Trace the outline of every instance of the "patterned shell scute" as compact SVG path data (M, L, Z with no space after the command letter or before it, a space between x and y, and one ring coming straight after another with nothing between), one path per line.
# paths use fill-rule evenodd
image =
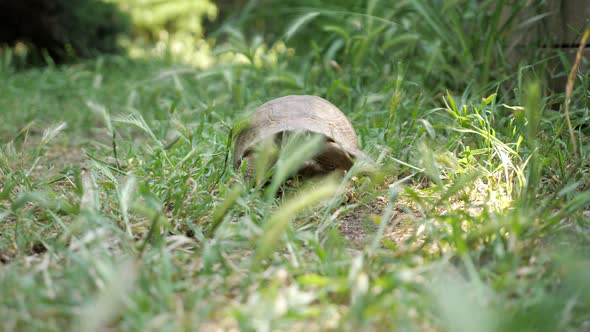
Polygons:
M307 131L322 134L342 147L345 151L353 156L361 155L356 136L353 126L347 118L336 106L324 99L316 96L298 95L292 95L274 99L262 105L255 111L247 128L239 133L236 143L235 156L234 160L237 167L243 157L251 147L265 139L281 132L292 131Z

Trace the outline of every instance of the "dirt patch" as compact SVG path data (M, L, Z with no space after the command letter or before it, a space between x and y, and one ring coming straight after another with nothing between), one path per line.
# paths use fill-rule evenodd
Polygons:
M71 145L55 145L49 147L43 158L44 160L38 164L35 170L36 173L49 173L54 175L63 170L64 167L76 165L81 165L86 158L85 152L81 146Z
M378 229L378 224L375 222L378 216L382 215L386 205L381 199L378 198L368 203L359 205L342 216L338 218L339 226L339 230L343 237L350 241L354 247L359 248L365 245L372 237Z
M353 246L357 248L361 248L371 241L372 241L378 230L380 222L380 218L386 213L387 206L387 202L384 197L378 197L365 204L361 204L338 218L339 226L339 230L343 237L350 241ZM411 214L402 208L403 203L397 203L393 208L391 215L386 222L384 233L385 238L394 242L403 241L407 239L413 235L413 229L404 226L406 220L415 218L418 216L417 212Z
M103 134L102 131L90 134L91 137L86 138L82 137L71 137L59 136L48 142L43 141L43 132L39 130L31 130L24 137L11 143L14 148L6 148L6 154L10 163L10 167L14 169L30 170L29 175L35 178L43 178L47 179L56 176L65 169L69 167L83 165L88 158L85 151L89 144L98 145L110 146L110 138Z

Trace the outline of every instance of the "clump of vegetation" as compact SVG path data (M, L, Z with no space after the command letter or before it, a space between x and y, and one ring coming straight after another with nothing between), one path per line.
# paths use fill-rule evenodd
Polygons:
M104 57L73 66L0 72L0 114L11 114L0 125L0 324L2 330L216 330L307 330L574 331L587 329L590 319L590 232L589 136L582 125L588 122L588 74L571 75L569 96L573 135L568 132L567 117L560 108L565 97L546 88L544 57L526 58L518 69L505 61L503 31L486 31L482 40L468 35L469 22L494 22L495 8L477 1L449 2L441 9L424 0L402 2L368 1L341 11L310 0L310 12L297 12L278 33L252 34L240 24L265 20L269 1L262 8L249 1L241 20L231 16L219 33L212 66L201 69L156 58ZM243 115L270 99L289 94L311 94L325 97L341 109L352 120L364 151L379 164L381 171L366 177L358 165L342 177L332 176L311 181L282 183L280 176L252 188L231 164L232 135L243 123ZM280 150L273 174L287 175L307 155L311 145L302 143Z
M211 0L173 0L169 1L151 0L109 0L117 4L133 17L133 32L126 44L130 57L156 56L171 62L181 62L202 68L210 66L214 62L214 58L211 54L210 43L204 39L205 23L214 21L218 12L217 6Z
M177 33L186 34L190 34L195 38L201 38L203 35L203 22L205 18L211 21L215 19L217 12L217 8L214 3L208 0L174 0L170 1L150 0L110 0L116 3L133 17L135 35L152 41L156 41L160 39L162 34L173 34Z

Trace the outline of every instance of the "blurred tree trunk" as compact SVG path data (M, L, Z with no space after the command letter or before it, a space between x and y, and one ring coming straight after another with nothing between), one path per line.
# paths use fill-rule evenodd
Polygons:
M100 0L0 0L0 43L12 46L19 41L31 47L37 53L46 51L55 63L82 58L91 57L100 53L113 53L121 50L117 42L117 36L128 32L131 24L127 15L121 12L115 4Z
M59 6L51 1L35 0L24 1L12 0L0 0L0 43L4 43L12 45L19 41L34 42L40 48L48 50L52 57L58 57L52 46L60 42L57 37L64 32L56 30L58 17Z

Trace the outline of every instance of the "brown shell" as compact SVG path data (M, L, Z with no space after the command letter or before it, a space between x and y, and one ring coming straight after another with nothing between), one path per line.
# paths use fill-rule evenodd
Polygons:
M326 137L327 145L324 151L314 160L330 169L349 169L352 165L352 158L367 158L360 149L355 131L352 125L345 115L335 106L327 100L316 96L302 95L291 95L271 100L258 108L253 115L247 127L239 133L236 140L234 156L234 165L237 169L243 160L256 145L265 140L281 133L293 131L303 131L321 134Z

